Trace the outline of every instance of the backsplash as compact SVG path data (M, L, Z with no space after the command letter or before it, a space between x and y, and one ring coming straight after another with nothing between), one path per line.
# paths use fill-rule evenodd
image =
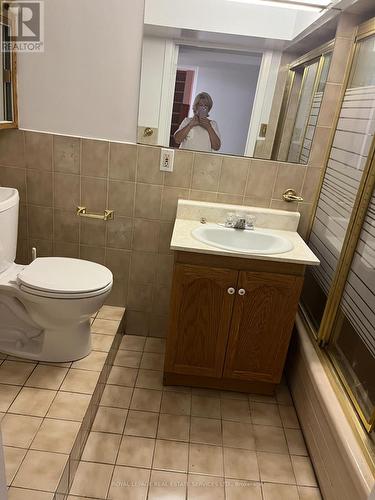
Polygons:
M35 246L39 256L58 256L77 257L105 264L114 273L114 287L107 303L128 307L127 333L165 337L173 260L169 247L178 198L241 204L301 211L299 233L304 235L320 175L320 168L270 161L183 151L176 151L173 173L159 171L160 148L16 130L3 130L0 135L0 185L17 187L21 197L17 261L24 264L30 262L31 248ZM86 206L89 212L102 212L107 208L115 211L115 220L106 222L92 219L81 219L76 214L76 205ZM282 200L282 192L291 187L304 197L305 203L287 203Z

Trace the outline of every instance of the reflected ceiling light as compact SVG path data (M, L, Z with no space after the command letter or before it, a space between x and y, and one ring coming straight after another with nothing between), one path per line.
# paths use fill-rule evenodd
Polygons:
M301 10L321 10L326 8L332 4L335 0L228 0L236 2L262 5L279 6L277 7L291 8Z

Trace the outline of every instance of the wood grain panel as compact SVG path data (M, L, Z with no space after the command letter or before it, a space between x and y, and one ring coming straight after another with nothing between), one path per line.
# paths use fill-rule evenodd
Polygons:
M275 383L280 382L294 321L303 280L302 277L272 274L245 272L240 272L238 288L243 288L247 293L243 296L237 295L234 306L233 316L227 350L224 372L224 377Z
M167 340L165 371L175 373L214 377L221 377L223 368L226 346L229 332L234 299L235 295L228 294L227 290L230 286L236 288L238 277L238 271L233 270L175 264L172 291L171 314L169 332Z

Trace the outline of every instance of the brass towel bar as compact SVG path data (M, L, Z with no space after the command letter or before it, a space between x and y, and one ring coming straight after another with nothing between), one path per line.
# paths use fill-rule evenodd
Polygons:
M78 215L82 217L92 218L96 219L100 219L105 221L114 219L114 212L113 210L109 210L105 209L103 214L87 213L87 208L85 207L77 206L76 213Z

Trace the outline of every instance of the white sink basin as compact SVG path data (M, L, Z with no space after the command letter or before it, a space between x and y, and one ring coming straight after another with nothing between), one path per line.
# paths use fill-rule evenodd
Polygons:
M259 229L249 230L241 230L223 227L216 224L206 224L195 228L192 232L193 237L206 244L212 246L230 251L253 254L279 254L287 252L293 249L293 244L287 239L281 236L273 234L264 230Z

